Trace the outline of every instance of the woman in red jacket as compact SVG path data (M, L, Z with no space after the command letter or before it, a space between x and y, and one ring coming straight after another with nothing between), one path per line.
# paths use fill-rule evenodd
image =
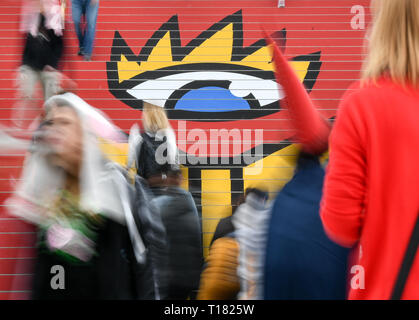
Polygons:
M396 281L415 225L419 209L419 0L372 0L374 20L369 39L369 50L364 67L363 80L349 89L342 100L330 138L330 161L328 166L321 209L321 215L324 227L329 236L338 243L349 247L356 246L358 252L354 264L349 299L388 299L392 297ZM419 258L415 257L404 288L401 292L401 299L419 299Z

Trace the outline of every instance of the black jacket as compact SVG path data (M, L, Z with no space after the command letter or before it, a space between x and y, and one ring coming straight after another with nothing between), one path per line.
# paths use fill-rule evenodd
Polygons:
M39 30L37 36L33 36L29 32L26 37L25 47L24 48L22 64L30 67L36 70L41 70L48 65L56 69L58 68L59 61L63 52L63 37L55 34L54 30L46 29L44 25L46 19L41 15Z
M107 218L104 225L99 232L96 247L97 255L86 263L73 263L50 251L43 245L38 246L32 290L32 299L58 300L65 299L97 299L101 300L116 299L154 299L152 276L150 262L144 266L139 266L136 262L132 249L131 241L126 227ZM53 276L50 269L55 265L61 265L65 272L65 289L51 289L51 280ZM42 242L43 235L40 230L39 234Z
M45 232L40 229L38 233L38 244L32 295L32 299L98 299L103 300L114 299L147 299L152 300L164 297L168 294L164 291L164 286L167 282L163 271L167 269L166 235L161 219L150 204L150 193L145 184L144 180L137 176L134 186L130 185L122 175L120 185L127 188L130 199L130 204L135 223L146 249L145 254L146 258L144 263L138 263L134 253L132 241L127 226L104 217L104 223L96 230L97 236L95 249L97 253L90 261L74 263L51 251L45 246ZM50 269L55 265L61 265L65 271L65 290L53 290L50 283L53 276ZM114 170L120 170L117 166Z
M212 245L214 241L218 239L226 236L229 234L234 232L235 230L234 226L232 222L232 216L229 216L224 218L220 219L219 223L218 223L212 239L211 242L210 246Z
M201 228L199 216L193 199L190 193L178 187L161 188L159 192L153 191L159 194L153 201L159 209L162 220L166 230L169 262L168 277L168 299L186 299L194 296L195 291L199 288L200 275L203 263L203 256L201 236Z

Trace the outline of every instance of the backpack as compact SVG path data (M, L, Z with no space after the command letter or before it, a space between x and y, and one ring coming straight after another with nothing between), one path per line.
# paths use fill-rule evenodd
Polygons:
M137 174L146 179L147 179L155 175L160 175L160 174L169 172L171 168L170 164L166 162L163 164L159 164L156 158L157 157L156 152L160 145L166 143L167 139L165 136L162 140L158 140L153 137L151 137L146 133L142 133L141 135L143 139L141 144L139 146L137 162ZM163 154L164 157L167 156L167 150L165 150ZM164 162L163 158L160 162L160 163Z

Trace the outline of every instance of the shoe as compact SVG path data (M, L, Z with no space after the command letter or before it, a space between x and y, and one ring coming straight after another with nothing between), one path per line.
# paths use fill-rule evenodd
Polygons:
M79 56L83 56L84 55L83 48L80 48L78 54Z
M85 55L84 56L84 60L87 61L91 61L91 56Z

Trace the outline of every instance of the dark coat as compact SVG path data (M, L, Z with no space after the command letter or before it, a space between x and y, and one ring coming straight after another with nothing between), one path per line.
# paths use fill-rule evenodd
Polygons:
M146 266L139 266L136 262L132 249L131 241L126 227L107 218L103 227L99 230L96 248L97 254L88 263L73 263L50 251L42 243L38 248L33 283L32 298L52 300L63 299L134 299L154 299L153 280L149 261ZM51 285L51 280L53 276L50 269L55 265L61 265L65 272L65 289L52 290ZM43 240L43 232L39 231L40 240Z
M276 198L273 206L268 235L265 265L265 282L264 299L346 299L346 290L348 249L339 246L333 242L326 236L320 219L319 208L322 193L324 170L321 166L317 157L302 154L299 158L296 172L293 178L280 192Z
M234 226L232 222L232 216L229 216L224 218L220 219L219 223L218 223L212 239L211 242L210 246L212 245L214 241L218 239L226 236L229 234L234 232L235 230Z
M144 180L137 176L135 180L135 187L124 180L118 181L127 188L131 203L131 208L135 223L146 248L145 254L146 258L144 263L138 263L135 257L132 243L127 226L104 217L104 223L97 230L97 236L95 249L97 253L89 262L72 262L50 251L45 244L45 232L38 230L38 246L32 294L32 299L107 299L142 299L153 300L165 294L163 286L164 282L164 275L159 271L165 268L165 261L167 257L165 230L161 219L150 204L151 194L147 188ZM65 273L65 290L51 289L51 268L55 265L60 265L64 267Z
M168 286L168 299L186 299L199 288L200 275L203 263L203 256L201 236L201 228L198 213L193 199L190 193L178 187L169 187L159 190L161 191L153 190L157 195L153 202L159 209L163 223L166 229L168 254L169 259L168 272L169 279Z

